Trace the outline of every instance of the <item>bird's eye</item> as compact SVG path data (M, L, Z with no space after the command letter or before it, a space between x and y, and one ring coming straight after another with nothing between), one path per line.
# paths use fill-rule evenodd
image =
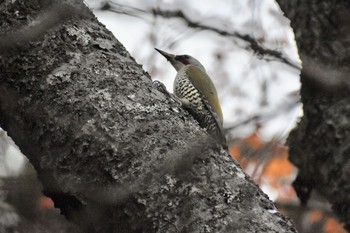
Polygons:
M177 60L181 60L179 61L184 60L188 60L190 57L187 55L178 55L178 57L177 55L175 59Z
M186 55L180 55L175 57L176 60L181 62L182 63L186 65L190 63L189 59L190 61L190 56Z

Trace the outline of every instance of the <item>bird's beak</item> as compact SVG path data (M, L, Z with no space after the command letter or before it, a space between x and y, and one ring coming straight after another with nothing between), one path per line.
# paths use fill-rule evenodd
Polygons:
M175 55L165 52L156 48L154 49L159 52L161 54L169 61L173 61L175 57Z

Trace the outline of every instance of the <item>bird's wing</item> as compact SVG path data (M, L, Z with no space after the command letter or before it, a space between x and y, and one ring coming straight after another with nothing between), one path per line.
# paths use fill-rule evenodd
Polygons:
M222 123L221 123L217 113L213 110L211 106L206 99L204 99L202 100L206 107L209 111L215 120L216 126L215 131L212 131L210 132L214 132L215 135L219 140L221 142L225 145L226 145L226 140L225 135L223 129Z
M206 72L195 66L191 65L187 67L187 73L189 77L189 79L196 89L200 92L202 96L207 102L208 103L205 103L210 105L212 110L216 113L218 120L219 123L222 127L223 121L223 116L222 111L220 105L215 87L208 75L207 76Z

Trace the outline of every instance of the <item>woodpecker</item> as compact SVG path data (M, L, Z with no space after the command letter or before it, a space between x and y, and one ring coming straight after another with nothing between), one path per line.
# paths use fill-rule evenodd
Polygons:
M203 65L196 59L188 55L174 55L155 48L160 53L169 61L176 70L177 74L174 81L173 88L174 95L179 99L183 106L198 122L201 127L206 129L209 134L215 138L221 143L225 145L226 141L223 131L223 116L215 87L212 81L208 75Z

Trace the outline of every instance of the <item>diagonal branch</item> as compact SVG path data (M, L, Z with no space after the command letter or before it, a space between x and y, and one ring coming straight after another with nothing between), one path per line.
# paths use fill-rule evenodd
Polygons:
M181 10L165 10L158 8L152 8L150 10L154 16L160 16L164 18L179 18L187 23L188 27L196 29L205 30L209 31L214 32L222 36L229 37L237 38L244 41L248 43L248 48L252 50L256 56L264 58L268 56L272 57L276 60L288 65L293 68L300 70L302 67L289 59L281 52L276 50L265 48L258 43L253 37L247 34L243 34L236 32L229 32L225 30L207 25L201 23L193 20L189 17ZM148 11L133 7L127 6L121 4L115 3L112 1L107 1L101 8L101 10L106 10L114 12L120 14L124 14L135 17L139 17L142 18L145 14L144 18L150 14Z

